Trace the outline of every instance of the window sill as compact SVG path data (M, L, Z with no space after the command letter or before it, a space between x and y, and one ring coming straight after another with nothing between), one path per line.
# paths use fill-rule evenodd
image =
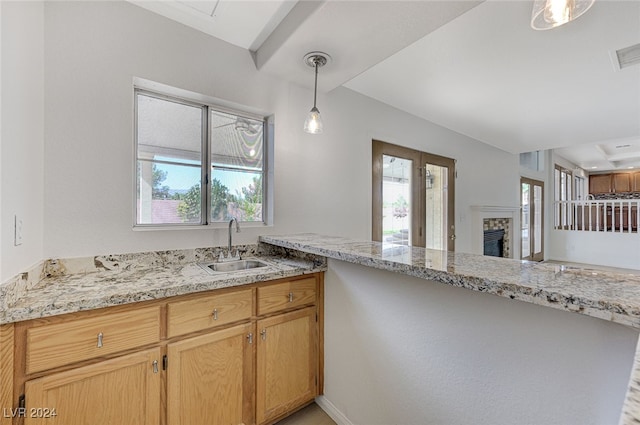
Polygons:
M219 223L214 223L206 225L133 225L132 230L137 232L139 231L143 232L150 231L166 231L203 230L228 229L228 222L221 222ZM240 222L240 229L251 228L262 228L273 227L273 224L270 224L262 222Z

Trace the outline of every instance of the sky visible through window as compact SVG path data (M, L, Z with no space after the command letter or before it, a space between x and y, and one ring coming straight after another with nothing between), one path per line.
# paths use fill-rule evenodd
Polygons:
M166 178L161 185L170 187L170 192L175 191L179 193L184 193L192 187L194 181L200 182L200 171L199 167L193 167L175 166L170 164L160 163L156 164L157 169L167 172ZM243 187L247 187L253 183L254 174L252 173L227 171L222 173L216 173L216 178L234 194L236 189ZM194 160L193 164L198 164ZM161 160L164 158L156 158Z

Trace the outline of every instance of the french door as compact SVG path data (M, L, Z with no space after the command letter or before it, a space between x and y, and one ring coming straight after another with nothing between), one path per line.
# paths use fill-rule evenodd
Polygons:
M522 244L521 249L521 257L523 260L542 261L544 258L543 249L544 219L544 207L543 203L544 189L544 182L521 177L521 240Z
M453 251L455 246L454 206L455 160L375 140L372 144L372 183L372 240Z

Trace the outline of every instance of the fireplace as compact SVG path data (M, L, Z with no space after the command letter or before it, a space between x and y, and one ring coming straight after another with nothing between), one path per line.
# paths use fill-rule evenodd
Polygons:
M508 258L519 258L520 254L519 245L519 234L517 230L520 224L520 207L473 206L472 207L472 221L471 225L472 237L472 252L476 254L498 256ZM485 243L487 242L495 247L489 248L490 253L485 252Z
M504 257L504 242L505 230L501 229L496 230L484 230L484 247L483 254L487 256Z

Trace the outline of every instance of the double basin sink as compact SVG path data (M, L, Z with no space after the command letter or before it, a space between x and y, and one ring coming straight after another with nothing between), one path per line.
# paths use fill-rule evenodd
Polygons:
M267 263L256 259L242 259L238 260L219 262L198 263L196 264L211 274L226 273L247 270L270 266Z

